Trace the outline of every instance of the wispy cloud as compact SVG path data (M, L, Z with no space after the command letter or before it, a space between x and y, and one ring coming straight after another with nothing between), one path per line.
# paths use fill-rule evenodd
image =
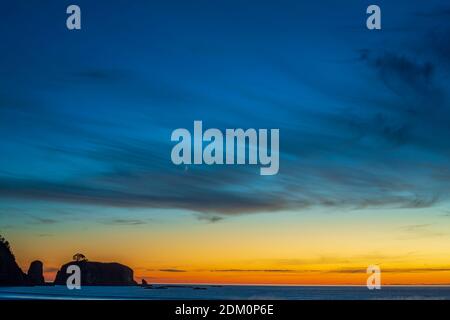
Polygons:
M175 273L186 272L186 270L178 269L169 268L167 269L160 269L157 271L164 272L170 272Z
M128 226L143 225L148 223L148 222L143 220L137 219L112 219L108 220L105 220L101 222L105 224L120 225L130 225Z
M264 272L271 273L285 273L304 272L309 272L304 270L283 269L217 269L215 270L209 270L212 272L231 272L231 273L235 272L240 273L240 272L247 273Z
M424 238L435 237L439 237L450 236L450 233L439 231L435 225L431 224L417 224L415 225L410 225L401 227L400 229L404 234L399 236L399 239Z
M58 223L58 220L52 219L52 218L36 216L32 215L29 216L34 220L35 223L44 224L53 224Z

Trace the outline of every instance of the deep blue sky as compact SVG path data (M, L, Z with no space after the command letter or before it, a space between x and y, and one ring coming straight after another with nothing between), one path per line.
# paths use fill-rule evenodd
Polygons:
M190 210L213 221L236 214L321 207L337 209L375 207L426 208L445 205L448 200L450 145L450 7L447 1L375 1L382 9L382 31L369 31L365 27L367 1L239 1L13 1L2 4L0 23L1 52L0 67L0 192L2 199L0 218L14 224L8 212L13 208L48 203L60 206L79 204L124 208L173 208ZM280 128L280 173L272 177L260 177L258 167L176 167L170 161L171 131L179 127L192 128L193 120L203 120L205 127L232 128ZM65 8L72 3L80 5L82 12L82 31L68 31L65 26ZM52 217L30 214L37 219L56 219Z

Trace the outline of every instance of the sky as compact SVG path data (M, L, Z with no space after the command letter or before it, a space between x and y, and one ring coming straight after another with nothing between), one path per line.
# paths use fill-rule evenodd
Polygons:
M46 280L51 281L59 267L79 251L93 261L116 261L133 267L136 279L159 283L346 284L366 284L366 268L373 264L381 266L383 284L450 284L450 7L447 1L313 1L123 1L18 1L3 4L0 16L0 136L0 233L8 239L23 270L36 258L44 262ZM260 176L258 166L174 165L170 159L172 131L179 128L193 129L194 120L202 120L204 128L278 128L280 132L280 169L278 175ZM381 6L382 30L366 29L366 7L372 3ZM66 28L66 7L71 4L80 5L82 30L70 31Z

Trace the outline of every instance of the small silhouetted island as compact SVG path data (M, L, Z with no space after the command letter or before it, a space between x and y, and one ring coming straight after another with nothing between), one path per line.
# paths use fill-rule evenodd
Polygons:
M117 263L105 263L88 261L83 254L77 254L73 256L74 261L64 264L57 273L54 283L56 285L66 285L66 281L70 274L67 274L67 268L71 265L76 265L80 267L81 273L81 285L90 286L132 286L137 285L133 278L133 270L127 266ZM43 263L40 261L34 261L31 263L27 274L24 273L18 265L13 254L9 244L4 238L0 236L0 286L27 286L46 285L43 275Z
M71 275L67 273L67 268L71 265L76 265L80 267L81 273L81 285L90 286L132 286L137 285L133 278L133 270L127 266L117 263L111 263L93 262L85 260L80 261L74 261L63 265L57 273L54 283L56 285L66 285L67 278Z

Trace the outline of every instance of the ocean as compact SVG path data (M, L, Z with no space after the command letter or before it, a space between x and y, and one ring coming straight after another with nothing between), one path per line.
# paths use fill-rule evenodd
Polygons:
M9 287L0 287L0 299L14 300L19 299L57 299L70 300L74 299L91 300L124 300L128 299L161 300L242 300L367 300L376 299L381 300L430 299L435 300L450 299L450 286L384 286L379 290L370 290L362 286L272 286L228 285L219 286L209 285L155 285L150 288L138 287L92 287L86 286L78 290L69 290L64 286Z

